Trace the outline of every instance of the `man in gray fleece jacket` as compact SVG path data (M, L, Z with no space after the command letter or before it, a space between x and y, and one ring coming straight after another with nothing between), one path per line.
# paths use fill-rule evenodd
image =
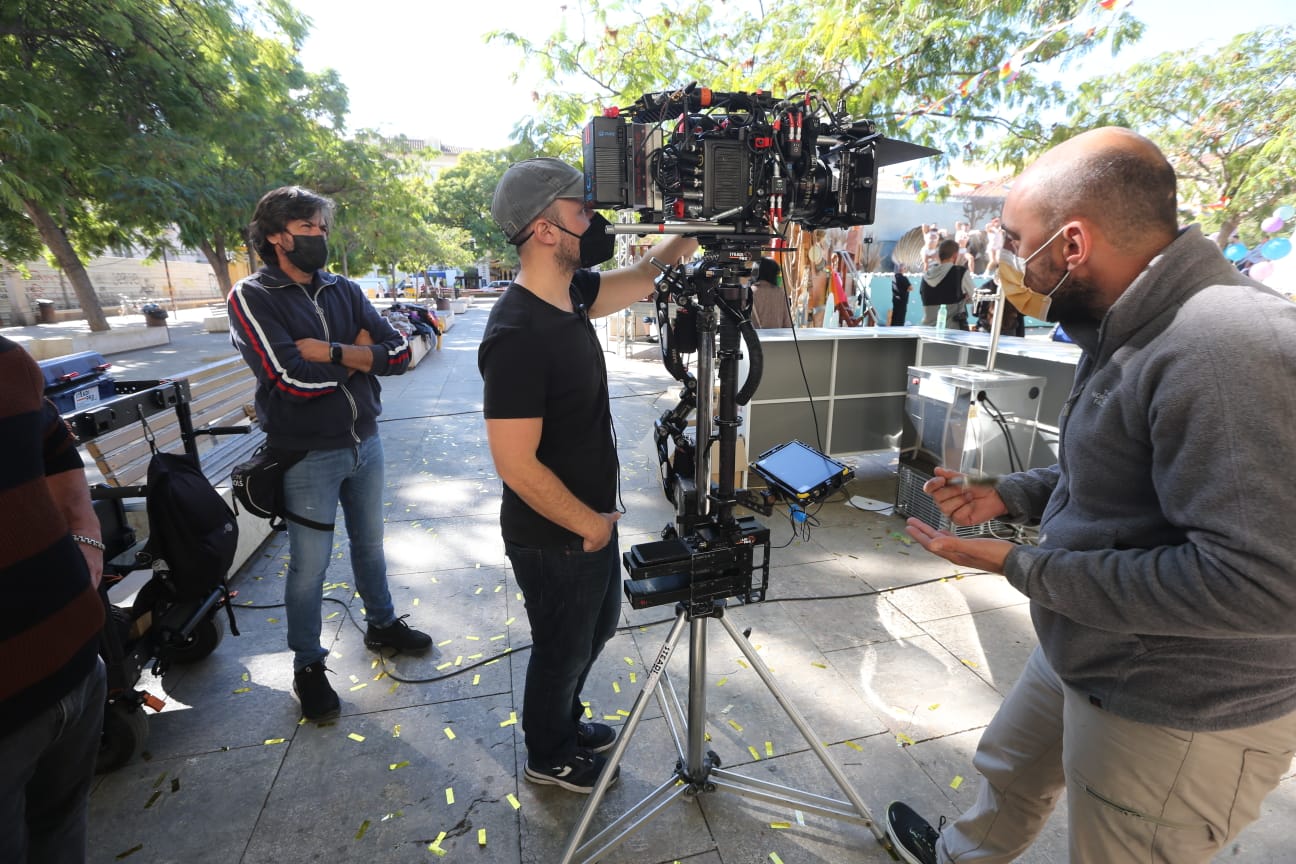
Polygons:
M903 859L917 864L1012 861L1030 845L1065 788L1071 863L1207 862L1258 815L1262 800L1288 770L1296 745L1296 576L1287 542L1296 505L1296 305L1241 275L1195 227L1178 230L1174 171L1153 143L1127 130L1107 127L1077 136L1045 154L1016 180L1003 209L1007 274L1024 259L1024 282L1049 319L1061 322L1084 352L1062 414L1056 466L1002 477L993 488L963 485L942 468L925 488L957 525L997 518L1040 523L1039 546L958 537L910 519L908 532L927 549L959 565L1000 573L1029 599L1040 646L984 734L973 762L983 776L976 804L939 832L902 803L888 809L888 830Z

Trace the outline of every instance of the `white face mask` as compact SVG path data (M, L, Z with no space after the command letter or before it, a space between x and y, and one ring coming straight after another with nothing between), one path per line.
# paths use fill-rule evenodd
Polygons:
M1041 320L1047 320L1047 314L1051 305L1051 297L1071 275L1069 269L1052 289L1046 293L1039 293L1026 286L1024 281L1026 268L1029 262L1052 243L1064 231L1064 227L1059 229L1033 253L1024 259L1013 253L1001 251L998 268L998 278L1006 299L1024 315Z

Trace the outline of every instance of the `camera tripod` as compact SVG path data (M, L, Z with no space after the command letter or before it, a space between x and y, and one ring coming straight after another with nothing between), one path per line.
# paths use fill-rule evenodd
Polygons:
M722 790L773 804L865 825L885 847L888 840L851 784L747 640L724 615L725 599L712 596L678 602L675 622L652 663L648 675L562 854L561 863L598 861L675 801ZM713 618L719 622L846 796L844 801L791 788L724 769L716 752L706 750L706 656L708 621ZM707 522L724 528L734 524L734 458L738 420L736 397L739 327L733 313L746 307L744 289L737 280L738 267L731 265L716 285L698 292L698 368L695 476L696 493L689 497L682 489L670 496L677 506L679 530L686 533ZM583 840L652 696L657 699L679 755L673 771L650 794L588 840ZM720 339L719 486L710 496L701 493L710 486L708 459L711 433L711 388L717 316ZM689 632L689 668L687 705L683 705L666 669L687 625ZM715 513L707 513L709 503L715 505ZM753 357L753 375L759 366Z

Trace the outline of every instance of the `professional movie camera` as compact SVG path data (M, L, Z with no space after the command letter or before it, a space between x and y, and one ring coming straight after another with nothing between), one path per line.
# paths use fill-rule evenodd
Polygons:
M778 235L786 222L796 222L810 229L871 224L875 216L878 168L939 153L935 150L882 136L869 120L838 117L813 91L779 98L763 92L737 93L711 91L694 84L679 90L645 94L627 108L612 108L591 120L582 133L587 200L598 208L637 209L643 223L700 219L722 227L716 234Z

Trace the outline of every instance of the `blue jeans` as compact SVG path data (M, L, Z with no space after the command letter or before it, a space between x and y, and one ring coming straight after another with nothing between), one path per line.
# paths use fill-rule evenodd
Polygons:
M380 437L375 434L354 448L311 451L284 474L284 501L288 511L323 524L333 522L341 502L350 549L355 586L364 603L367 623L380 627L389 625L396 619L387 579L383 540L384 453ZM288 522L290 556L285 592L288 644L294 653L294 670L299 670L326 657L328 652L320 643L323 582L333 551L333 533Z
M620 610L621 567L616 530L605 548L591 554L581 551L579 540L570 547L536 548L504 543L516 579L523 592L533 641L525 682L522 723L529 761L538 766L562 764L576 749L576 723L583 713L580 694L588 674L604 645L615 632Z
M106 687L103 661L97 659L93 670L59 701L30 719L24 726L0 738L0 861L52 864L82 864L85 860L89 794L102 730Z

